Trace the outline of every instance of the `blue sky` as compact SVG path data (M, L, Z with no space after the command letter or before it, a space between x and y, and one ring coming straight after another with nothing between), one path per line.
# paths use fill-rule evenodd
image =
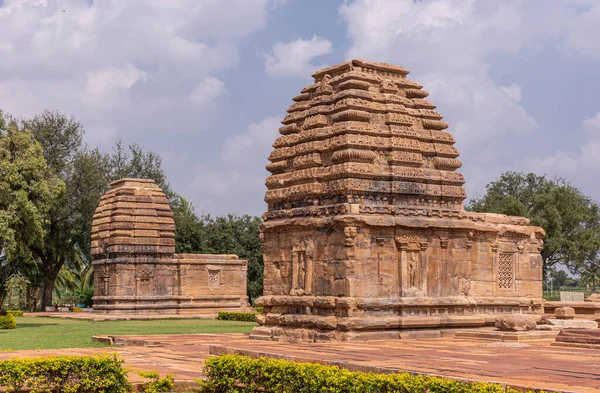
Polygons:
M294 95L311 82L312 71L356 57L402 65L411 71L409 78L423 84L457 139L469 197L483 192L487 183L509 169L565 177L595 199L600 201L600 97L600 13L600 2L593 0L358 0L130 0L0 0L0 109L22 118L54 108L73 115L85 125L87 143L109 150L117 139L160 153L173 188L192 201L200 214L260 214L267 208L263 201L267 158L281 120Z

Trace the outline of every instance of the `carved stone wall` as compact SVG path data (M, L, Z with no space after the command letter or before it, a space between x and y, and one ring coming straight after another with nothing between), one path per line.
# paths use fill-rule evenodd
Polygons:
M246 291L247 261L238 259L236 255L215 255L175 254L175 225L170 207L164 193L151 179L122 179L111 183L111 189L103 196L94 216L92 227L92 252L94 272L94 310L101 313L122 314L152 313L171 314L215 314L219 311L247 310L248 306Z
M303 89L288 110L266 167L272 174L266 179L268 211L263 215L264 296L256 302L266 308L251 338L293 341L316 341L399 338L409 336L431 337L442 334L442 329L491 325L498 313L538 313L542 311L541 251L544 231L523 218L463 211L465 195L463 175L455 171L461 166L452 135L445 130L448 126L433 104L423 99L428 95L419 84L406 79L408 71L398 66L355 60L315 72L315 83Z

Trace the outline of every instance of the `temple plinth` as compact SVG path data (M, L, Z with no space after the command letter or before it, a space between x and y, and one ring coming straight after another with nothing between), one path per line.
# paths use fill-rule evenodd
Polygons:
M394 65L353 60L313 73L314 84L307 86L294 98L269 158L266 200L269 209L263 216L264 295L256 302L265 309L251 338L287 341L377 340L416 337L439 337L455 328L493 325L498 313L542 313L542 263L543 229L530 225L526 218L468 212L462 208L466 197L463 175L456 171L461 165L454 138L420 84L407 79L408 70Z
M175 225L172 212L164 193L151 179L122 179L111 183L111 188L102 198L95 212L92 228L92 253L94 274L94 312L111 314L174 314L215 315L220 311L249 311L246 285L247 261L238 259L237 255L175 254Z

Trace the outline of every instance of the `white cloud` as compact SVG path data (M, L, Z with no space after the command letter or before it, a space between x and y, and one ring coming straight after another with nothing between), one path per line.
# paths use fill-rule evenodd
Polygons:
M272 145L278 135L278 130L281 125L280 121L284 115L266 116L257 123L249 124L245 132L228 137L218 149L220 155L212 162L196 162L191 156L183 156L177 157L167 156L166 162L173 166L192 169L187 182L178 190L184 195L188 195L200 213L223 214L234 212L258 215L262 214L266 206L263 201L264 194L266 190L265 181L268 174L265 168Z
M450 122L463 154L475 149L481 154L481 142L508 135L530 132L536 128L536 122L520 104L521 90L519 85L499 86L490 78L487 56L496 51L516 51L524 45L524 41L518 33L523 22L518 3L514 1L501 3L472 0L433 0L424 2L385 0L376 2L358 0L346 3L340 7L340 13L348 21L348 33L352 41L347 57L359 57L371 60L389 62L405 66L415 74L414 79L421 83L431 94L431 99ZM493 160L488 151L480 157Z
M549 175L565 177L577 185L586 192L597 195L600 191L600 184L596 181L589 181L592 179L597 179L600 166L600 111L594 115L586 117L581 124L587 135L586 139L577 151L567 151L559 150L554 153L547 156L529 158L524 161L523 166L529 170L539 173L545 173Z
M207 77L200 83L194 87L189 97L190 101L197 107L204 107L227 93L227 90L223 81L215 77Z
M272 144L279 135L278 130L281 126L281 120L284 116L270 116L263 119L258 123L248 125L246 133L236 135L227 139L222 150L222 156L224 160L232 162L261 162L263 166L267 164L267 159L272 149Z
M346 56L350 59L356 57L399 64L412 71L410 78L419 82L431 93L429 98L450 123L450 130L455 136L464 166L467 190L470 195L479 190L497 174L515 167L520 159L513 156L514 147L525 135L545 132L523 104L534 92L525 90L515 81L496 82L492 74L498 54L509 56L523 54L533 57L545 48L554 48L554 56L600 60L600 41L594 37L600 36L600 2L588 0L546 0L543 5L525 0L509 0L500 2L481 0L433 0L423 1L401 0L347 0L339 9L339 13L348 22L348 34L351 44ZM540 170L559 167L565 172L576 173L586 167L599 166L600 146L597 139L591 137L578 153L559 151L546 158L528 161L523 166ZM588 127L600 121L600 116L586 120Z
M272 54L266 56L265 63L265 69L267 74L273 77L290 76L300 76L305 77L320 67L310 63L314 58L328 54L332 51L333 47L332 42L322 37L314 36L309 40L300 39L286 43L277 43L272 50Z
M131 0L111 0L90 2L86 0L5 0L0 10L0 59L0 101L3 110L20 117L30 116L46 109L56 109L72 114L88 128L88 139L109 143L114 133L91 134L96 130L117 129L121 137L154 129L175 113L178 124L162 128L160 132L181 131L192 128L198 133L207 122L206 108L225 93L224 84L214 75L236 65L238 61L238 40L266 25L269 10L274 3L270 0L153 0L142 2Z
M147 79L147 74L130 63L121 68L115 67L108 67L87 73L86 91L91 94L102 96L108 94L117 89L130 89L137 81L143 81Z

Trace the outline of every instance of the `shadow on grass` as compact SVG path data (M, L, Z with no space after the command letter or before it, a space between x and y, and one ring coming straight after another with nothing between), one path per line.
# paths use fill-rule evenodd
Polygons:
M35 328L45 326L56 326L59 324L53 323L27 323L19 324L17 321L17 329L28 328Z

